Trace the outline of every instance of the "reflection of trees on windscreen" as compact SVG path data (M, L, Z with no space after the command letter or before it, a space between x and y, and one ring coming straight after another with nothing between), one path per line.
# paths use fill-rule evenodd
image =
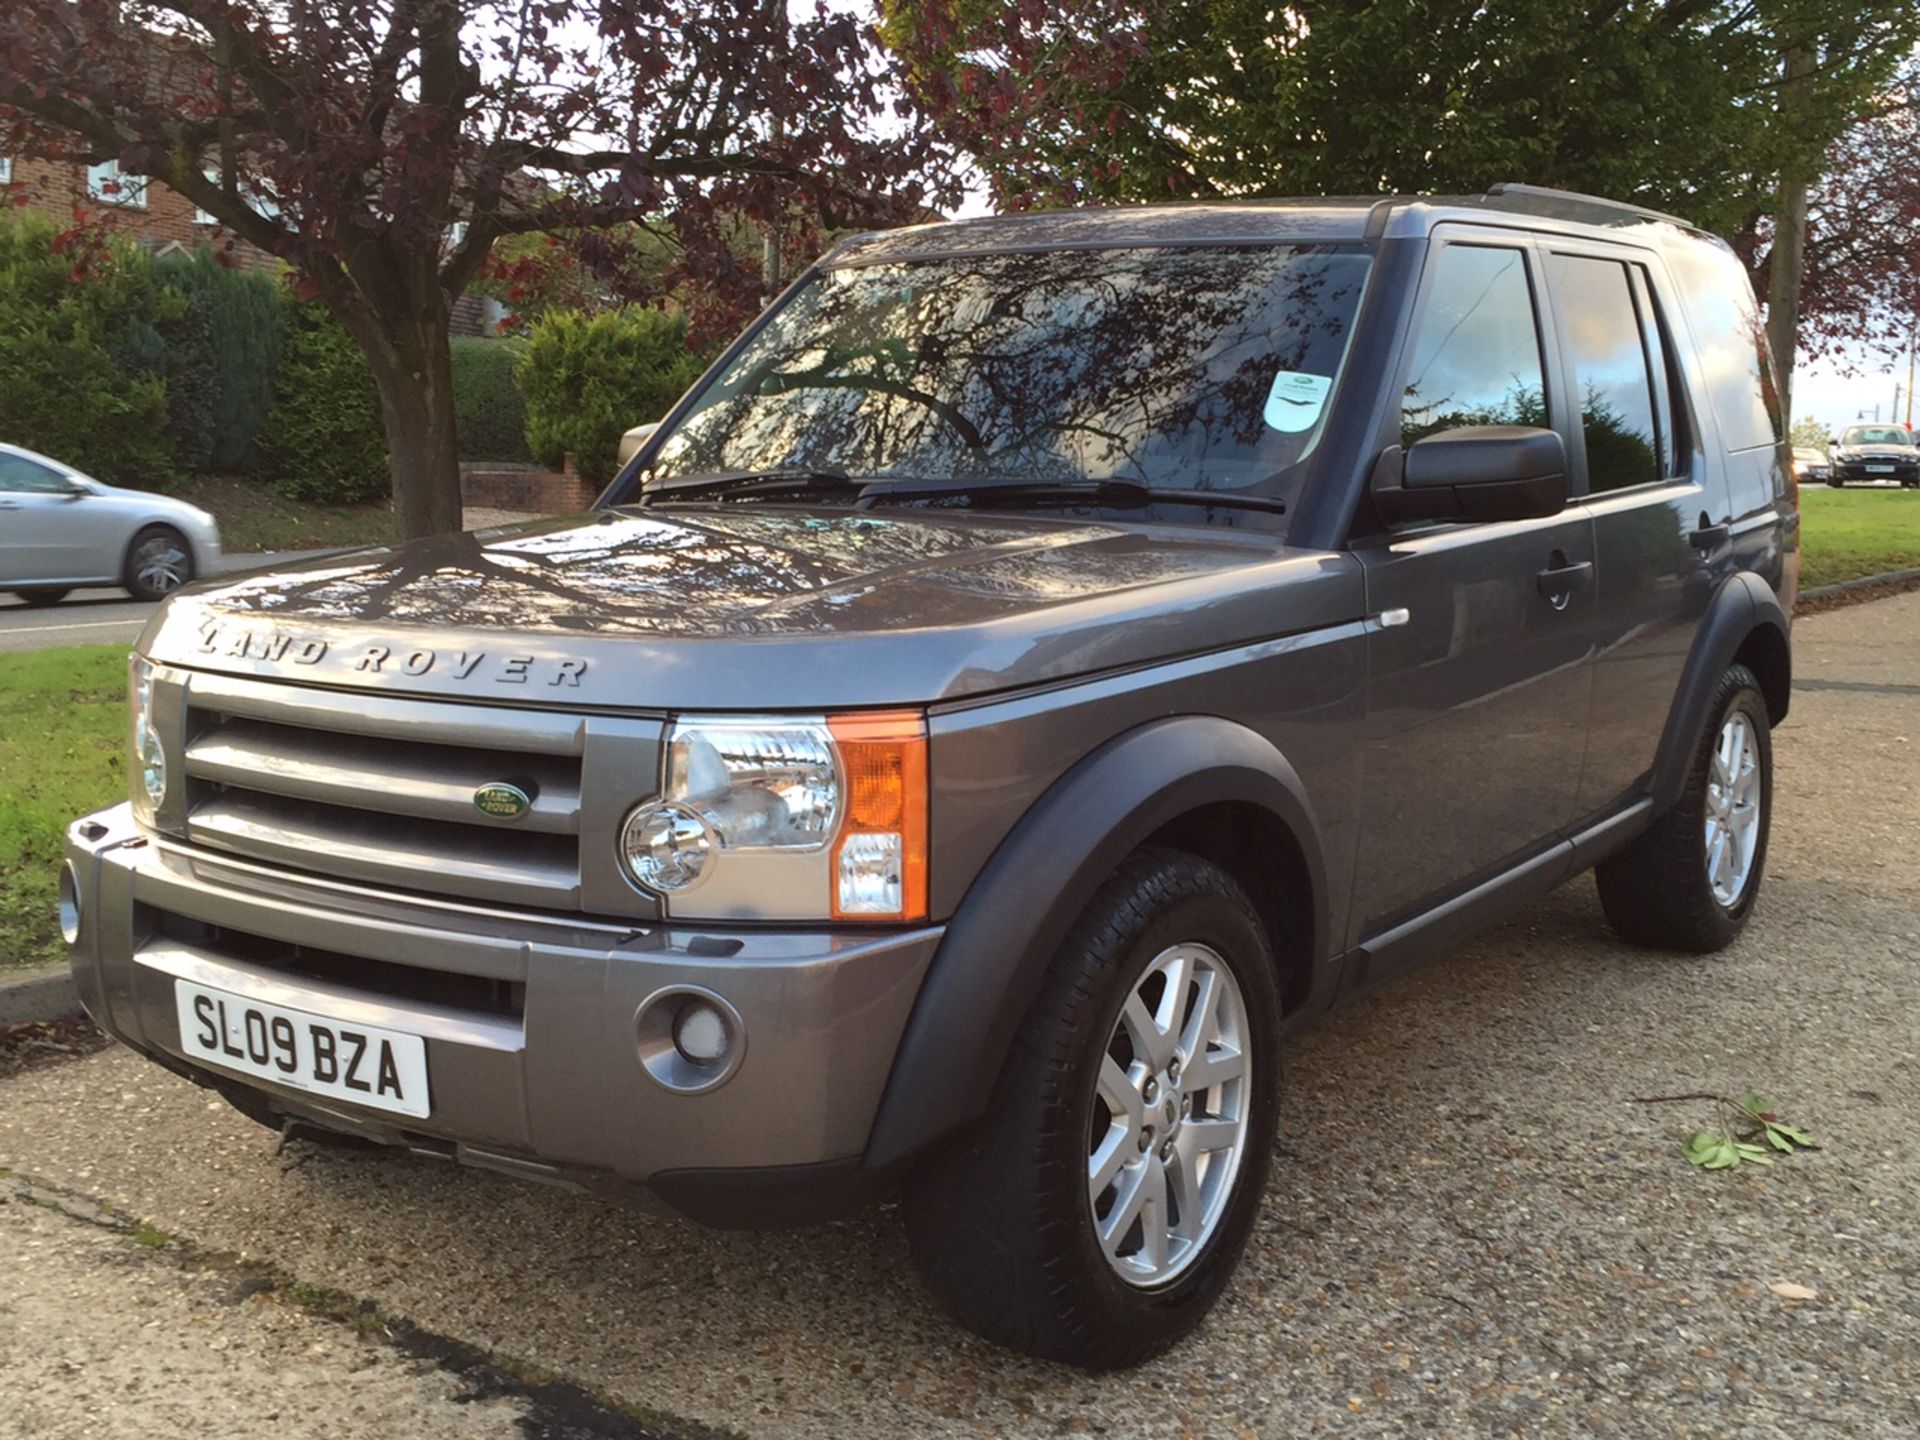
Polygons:
M1232 249L1085 250L945 259L835 270L817 279L774 318L668 441L653 474L671 476L776 467L838 467L857 477L1000 478L1068 481L1124 475L1156 485L1222 489L1255 484L1300 459L1316 427L1289 434L1270 428L1263 415L1277 373L1287 371L1332 378L1338 370L1368 262L1335 247L1267 247Z

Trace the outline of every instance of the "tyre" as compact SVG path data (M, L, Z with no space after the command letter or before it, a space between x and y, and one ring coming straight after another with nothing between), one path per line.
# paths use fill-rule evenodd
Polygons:
M1845 479L1836 474L1830 477L1827 482L1831 488L1843 488L1845 483Z
M194 578L194 564L190 545L180 533L167 526L156 525L147 527L137 534L129 547L123 575L123 585L139 600L155 601L163 598Z
M1132 1366L1169 1348L1203 1319L1236 1267L1261 1200L1276 1132L1280 1073L1280 1008L1273 955L1252 903L1223 869L1183 852L1151 849L1126 860L1075 922L1013 1044L984 1123L921 1165L905 1185L904 1211L915 1264L935 1297L959 1323L1008 1348L1092 1369Z
M1767 851L1771 804L1771 738L1766 706L1755 677L1745 666L1735 665L1722 675L1680 799L1626 849L1597 866L1599 894L1608 923L1624 939L1647 946L1705 953L1724 948L1742 931L1761 887Z
M63 600L70 592L68 588L43 588L20 589L13 592L19 599L31 606L51 606Z

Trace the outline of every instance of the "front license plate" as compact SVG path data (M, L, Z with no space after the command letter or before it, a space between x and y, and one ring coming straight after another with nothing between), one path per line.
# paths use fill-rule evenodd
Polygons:
M419 1036L335 1019L267 1003L177 979L176 1002L182 1050L188 1055L219 1067L354 1104L421 1118L430 1114L424 1039Z
M1895 467L1891 465L1869 465L1865 467L1867 472L1873 474L1890 474L1894 472Z

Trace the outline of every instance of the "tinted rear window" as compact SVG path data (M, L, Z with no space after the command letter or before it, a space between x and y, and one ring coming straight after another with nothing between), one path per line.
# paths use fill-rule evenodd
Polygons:
M1744 269L1730 251L1709 243L1692 241L1674 246L1668 256L1680 286L1685 316L1698 347L1701 377L1720 425L1723 447L1732 452L1777 444L1783 436L1778 401L1772 378L1767 339L1756 298Z

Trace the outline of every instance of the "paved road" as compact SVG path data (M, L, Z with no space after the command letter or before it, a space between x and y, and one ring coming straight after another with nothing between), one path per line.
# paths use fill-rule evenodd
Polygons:
M132 644L154 609L153 603L134 601L123 589L78 589L56 606L31 607L9 594L0 593L0 652L32 650L77 644ZM221 575L285 563L324 551L296 551L222 556L209 573Z
M720 1234L410 1157L289 1148L160 1069L115 1051L0 1082L0 1166L97 1195L201 1243L263 1257L306 1281L343 1288L440 1332L573 1376L614 1397L752 1437L1037 1437L1091 1431L1117 1437L1636 1435L1913 1437L1920 1427L1920 903L1920 593L1804 620L1794 713L1778 736L1779 789L1769 889L1747 937L1725 955L1693 959L1631 950L1610 939L1585 880L1315 1030L1290 1055L1285 1145L1243 1272L1197 1337L1139 1373L1096 1378L1005 1356L951 1329L917 1288L892 1214L782 1235ZM1709 1117L1693 1105L1636 1105L1633 1096L1755 1087L1826 1147L1771 1169L1708 1175L1683 1163L1678 1142ZM1771 1285L1805 1286L1814 1299L1782 1299Z

